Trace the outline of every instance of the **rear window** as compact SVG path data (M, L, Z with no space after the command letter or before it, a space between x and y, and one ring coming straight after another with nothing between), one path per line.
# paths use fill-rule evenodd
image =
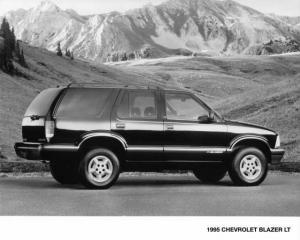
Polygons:
M46 116L53 102L60 92L61 92L62 88L50 88L41 92L31 103L27 109L25 113L25 116L31 116L35 115L43 117Z
M71 88L73 89L68 89L59 106L56 113L56 117L69 117L74 119L83 118L81 117L88 118L100 118L105 110L105 107L113 90L111 89L82 89Z

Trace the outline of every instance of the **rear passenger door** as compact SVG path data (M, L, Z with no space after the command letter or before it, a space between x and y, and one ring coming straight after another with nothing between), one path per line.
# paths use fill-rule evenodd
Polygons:
M160 113L159 96L158 91L154 90L122 90L115 105L111 120L111 129L123 137L126 141L128 145L127 153L126 157L127 161L146 162L158 161L162 160L163 146L163 124L162 117Z

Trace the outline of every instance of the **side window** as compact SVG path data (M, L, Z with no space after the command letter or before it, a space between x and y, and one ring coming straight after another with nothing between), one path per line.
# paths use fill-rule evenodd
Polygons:
M207 110L199 103L193 98L189 95L184 93L167 93L165 94L166 104L166 111L167 119L174 120L182 120L197 121L200 116L207 116L209 115L208 110Z
M77 119L88 118L101 118L102 114L109 99L112 93L112 89L82 89L72 88L67 90L67 91L57 110L56 115L58 117Z
M121 103L117 110L117 115L119 118L128 119L148 119L150 120L157 119L157 106L156 101L155 92L149 91L127 91L124 95L122 99Z

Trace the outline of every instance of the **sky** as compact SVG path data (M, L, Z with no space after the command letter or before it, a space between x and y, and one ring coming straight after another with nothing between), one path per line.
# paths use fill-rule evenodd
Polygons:
M73 9L79 13L83 15L94 14L106 13L112 11L118 11L123 12L130 9L141 7L146 4L151 3L155 5L167 0L51 0L56 4L63 9ZM300 0L235 0L235 1L248 6L265 13L273 13L281 15L294 16L300 16ZM38 5L41 0L0 0L0 15L2 15L6 12L10 10L15 10L21 8L28 9L37 5Z

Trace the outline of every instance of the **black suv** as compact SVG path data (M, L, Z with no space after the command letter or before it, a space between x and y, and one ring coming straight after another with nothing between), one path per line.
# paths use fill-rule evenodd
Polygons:
M71 85L64 87L51 88L43 91L35 98L26 111L22 124L23 142L15 143L15 149L18 156L31 160L45 160L50 161L50 167L53 177L62 184L71 184L79 181L87 187L102 189L110 187L117 179L121 171L151 171L174 170L192 170L197 178L204 182L214 183L222 179L228 170L231 179L235 184L248 186L260 184L265 179L268 169L268 163L279 163L284 155L284 150L280 149L280 139L278 134L271 130L262 127L244 123L225 120L198 97L190 91L156 88L145 88L126 86L107 86L87 85Z

